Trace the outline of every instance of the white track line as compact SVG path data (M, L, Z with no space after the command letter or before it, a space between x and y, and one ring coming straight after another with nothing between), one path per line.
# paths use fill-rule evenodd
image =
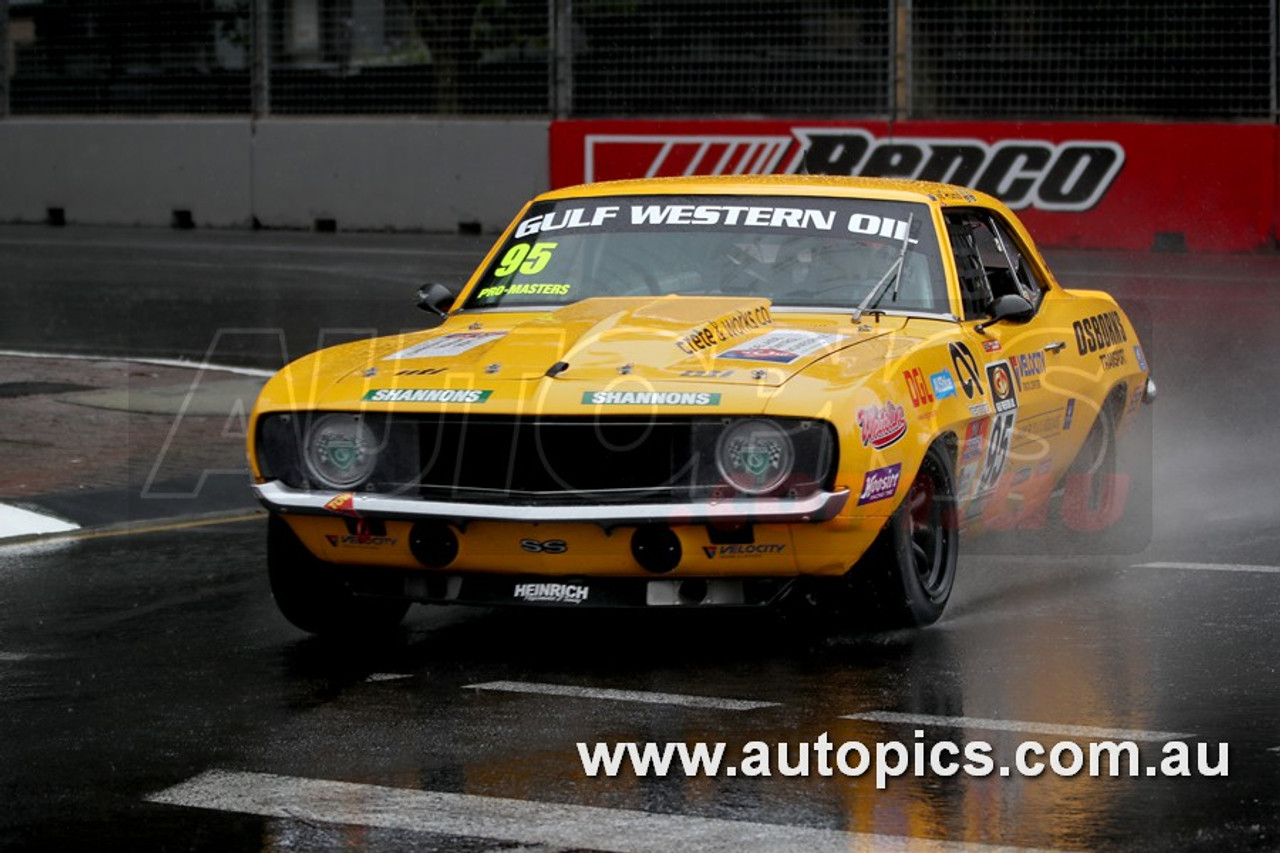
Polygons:
M78 529L79 525L45 514L0 503L0 539L29 535L66 532Z
M179 359L92 355L25 351L0 349L0 357L13 357L39 359L57 359L91 361L104 361L178 368L204 370L229 373L249 376L271 378L277 371L215 364Z
M1151 563L1135 564L1131 568L1146 568L1226 572L1280 574L1280 566L1233 564L1192 563L1174 562L1149 562Z
M692 849L728 853L748 851L868 851L928 851L934 853L1013 850L1017 848L762 823L406 789L254 773L213 770L149 797L149 802L309 822L366 826L562 848L642 853Z
M1115 740L1150 741L1157 742L1189 739L1195 735L1180 733L1119 729L1007 720L910 714L880 711L843 715L841 719L925 726L943 726L961 728L1028 733L1037 733L1072 738Z
M504 681L495 681L484 683L466 685L464 689L484 690L639 703L668 705L734 711L745 711L777 706L781 703L661 693L611 689L587 688L565 685Z

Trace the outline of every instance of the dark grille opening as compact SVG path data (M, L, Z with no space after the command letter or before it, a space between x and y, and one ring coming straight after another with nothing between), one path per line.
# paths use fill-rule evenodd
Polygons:
M645 493L692 492L699 484L714 485L714 441L704 442L703 431L693 422L567 420L526 422L515 420L444 420L419 422L422 496L427 497L463 497L473 492L482 497L550 494L600 498L599 492L617 493L619 499L634 500Z

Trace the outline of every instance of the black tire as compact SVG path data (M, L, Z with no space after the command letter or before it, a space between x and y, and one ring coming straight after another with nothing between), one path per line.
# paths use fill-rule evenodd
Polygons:
M300 630L319 635L365 635L389 632L399 625L410 605L407 600L356 596L342 583L335 566L315 558L299 540L283 519L271 515L268 521L268 567L271 590L278 608L287 620Z
M955 485L951 455L942 443L935 443L927 452L915 477L900 504L873 545L849 574L852 611L867 620L867 627L886 628L923 627L934 623L941 617L954 585L958 556L959 532L956 520Z

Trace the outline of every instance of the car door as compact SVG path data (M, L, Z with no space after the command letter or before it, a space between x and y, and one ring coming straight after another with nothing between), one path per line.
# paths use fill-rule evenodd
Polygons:
M1053 373L1066 346L1066 338L1049 316L1045 306L1048 287L1041 272L1009 228L994 212L983 209L948 210L945 219L961 287L963 315L961 341L953 346L953 364L962 393L970 394L969 408L972 416L961 439L957 474L962 497L970 497L969 519L981 516L988 524L1011 524L1044 504L1059 470L1057 445L1071 406L1069 396L1062 394ZM1024 297L1036 311L1029 321L990 323L990 307L995 298L1010 294Z

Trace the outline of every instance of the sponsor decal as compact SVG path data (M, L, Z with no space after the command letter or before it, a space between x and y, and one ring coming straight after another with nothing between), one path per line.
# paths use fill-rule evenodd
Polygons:
M1140 386L1132 391L1129 403L1127 407L1127 412L1132 413L1138 409L1144 397L1144 388Z
M976 481L978 466L977 462L962 466L958 475L957 490L957 494L962 497L970 496L973 492Z
M1142 371L1147 372L1148 370L1148 365L1141 345L1134 345L1133 349L1137 363Z
M957 378L966 397L971 399L977 396L983 396L985 392L980 377L980 372L977 360L964 342L954 342L949 345L949 350Z
M753 558L764 556L782 554L787 546L783 544L728 544L724 545L701 546L704 554L708 559L718 559Z
M727 378L732 375L734 371L730 370L703 370L691 369L682 371L680 375L683 377L696 378L703 378L722 379Z
M687 334L677 341L676 345L682 352L691 355L733 339L741 337L770 325L773 321L767 303L744 311L736 311L713 320L702 327Z
M905 372L903 375L906 382L913 408L934 403L935 399L931 391L931 386L925 379L923 372L917 367Z
M485 403L492 394L492 390L468 389L437 389L372 389L365 394L362 400L371 402L460 403Z
M587 601L589 597L589 586L581 584L545 583L519 583L514 586L513 597L529 603L543 603L580 604Z
M519 295L534 295L563 296L569 294L572 285L565 283L514 283L510 284L488 286L480 290L477 296L479 300Z
M1039 377L1046 372L1046 359L1043 351L1036 351L1031 353L1010 356L1009 362L1017 382L1019 391L1036 390L1042 386Z
M588 182L623 178L711 174L808 174L854 175L940 181L971 187L998 196L1013 209L1031 206L1053 211L1082 211L1092 209L1108 191L1124 163L1125 150L1112 141L1067 141L1058 143L1027 139L1009 139L993 143L967 138L893 136L880 138L858 127L808 127L801 125L754 133L591 133L584 140L582 180Z
M983 340L983 350L988 353L999 352L1002 348L1001 343L997 340Z
M413 369L405 369L396 371L394 376L424 376L435 375L446 372L446 368L440 367L435 368Z
M1053 411L1030 418L1024 418L1019 428L1020 433L1025 433L1032 436L1045 437L1056 434L1061 431L1062 416L1060 411Z
M540 541L526 538L520 540L519 544L521 549L530 553L562 554L568 551L568 545L564 540L554 539Z
M892 445L905 436L908 427L904 408L890 401L886 401L882 407L868 407L858 410L856 417L862 444L880 450Z
M647 391L588 391L583 393L581 401L582 405L671 405L694 406L716 406L720 404L721 394L712 392L669 392Z
M894 465L866 472L862 489L858 501L859 506L887 499L891 497L896 493L901 473L901 462Z
M619 206L598 206L591 208L567 208L533 216L523 220L517 227L514 238L519 239L532 235L570 229L597 227L617 217L620 211Z
M1085 355L1127 342L1127 333L1117 311L1112 311L1096 315L1072 323L1079 355Z
M1069 430L1072 424L1076 403L1075 398L1069 398L1066 403L1062 427L1063 431Z
M455 356L505 336L506 332L463 332L448 334L422 342L387 356L382 360L395 360L419 358Z
M990 420L985 418L972 421L967 425L962 450L961 462L966 463L974 462L981 457Z
M967 407L972 417L982 417L991 414L991 410L990 405L984 401L975 404L971 404Z
M396 545L398 541L396 537L344 534L346 535L326 535L325 538L333 548L351 547L367 548L374 547L391 547Z
M1013 485L1019 485L1027 481L1031 476L1032 470L1029 466L1021 468L1014 472L1011 483Z
M930 376L930 382L935 396L937 400L942 400L956 395L956 385L954 380L949 371L943 370Z
M324 504L324 509L335 514L359 517L359 515L355 508L355 494L351 492L346 492L337 495Z
M845 338L841 335L801 331L771 331L745 344L717 355L717 358L754 361L763 361L784 364L788 364L812 352L835 344Z
M1122 348L1108 353L1104 353L1099 355L1100 362L1103 368L1108 370L1125 366L1127 363L1125 352Z
M1010 411L1017 408L1018 403L1011 369L1008 362L1003 361L993 363L987 366L987 373L994 411L998 414Z
M1006 466L1017 416L1018 403L1012 372L1008 362L1002 361L987 365L987 377L991 389L992 405L995 413L990 420L991 425L979 485L979 492L994 488Z

